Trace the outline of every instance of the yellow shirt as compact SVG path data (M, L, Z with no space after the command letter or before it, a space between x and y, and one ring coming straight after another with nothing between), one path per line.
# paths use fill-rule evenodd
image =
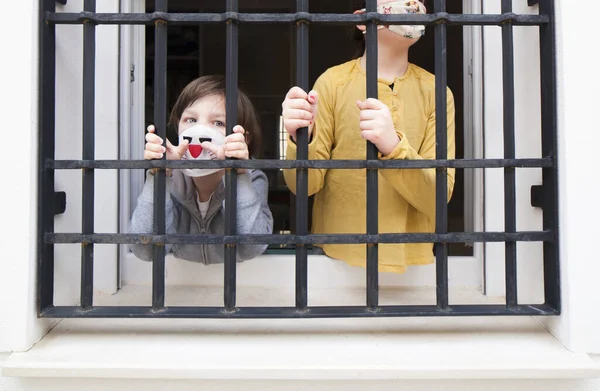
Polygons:
M319 93L318 110L309 147L309 160L366 159L366 141L360 136L359 121L359 110L355 101L366 99L366 73L357 59L329 69L319 77L313 88ZM410 64L405 75L392 81L379 79L378 98L389 107L396 130L401 140L393 152L386 157L379 155L379 159L435 159L435 79L433 75L416 65ZM379 233L435 232L435 169L382 169L378 174ZM313 209L312 232L331 234L366 232L366 170L348 169L309 169L308 195L315 194ZM433 262L432 243L418 244L379 244L379 271L404 273L407 266ZM330 245L324 244L322 250L330 257L343 260L352 265L365 267L366 262L366 246L362 244L346 244ZM453 96L448 88L447 111L448 158L453 159L455 155L455 112ZM292 192L296 192L296 170L283 170L286 183ZM447 173L448 183L448 200L452 193L454 182L454 169L449 169ZM296 160L296 145L288 139L287 159Z

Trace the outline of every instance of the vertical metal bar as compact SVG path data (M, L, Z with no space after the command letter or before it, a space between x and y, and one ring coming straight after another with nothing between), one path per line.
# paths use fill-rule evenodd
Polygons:
M95 156L95 48L96 33L95 26L92 22L88 21L83 24L83 133L82 160L94 160ZM93 243L81 243L81 281L80 304L83 309L91 307L93 303L94 247ZM94 201L95 173L93 169L82 169L82 234L89 234L94 233ZM96 8L96 0L84 0L84 11L95 12Z
M39 90L38 107L39 112L38 129L39 134L38 167L38 196L37 200L38 218L38 249L37 259L38 263L37 296L38 314L53 306L54 282L54 245L45 241L45 233L54 233L54 203L48 201L54 194L54 183L55 173L53 169L46 168L45 164L46 160L55 158L55 90L56 82L55 71L56 67L55 38L55 25L46 22L46 12L55 12L55 0L41 0L39 14L39 37L40 53L38 86Z
M309 91L308 70L308 59L309 53L308 44L308 24L305 22L298 22L296 28L296 84L305 91ZM296 235L308 235L308 172L306 168L300 168L296 170ZM307 289L308 280L307 249L306 245L302 244L296 244L296 308L303 310L307 307L308 294ZM303 128L297 130L297 160L308 160L308 128ZM309 7L308 0L296 0L296 12L309 12Z
M237 124L238 118L238 26L236 21L231 20L227 22L226 33L226 134L229 135L233 133L233 127ZM237 174L235 169L227 169L225 175L225 235L236 235L237 229L237 200ZM225 258L224 263L224 305L227 310L233 310L236 305L236 253L237 248L235 244L226 244L224 251ZM238 12L238 0L227 0L226 7L227 12Z
M515 117L514 92L513 27L511 23L505 23L502 28L503 78L503 102L504 144L504 159L515 159ZM516 232L516 180L514 167L506 167L504 171L504 192L505 232L510 233ZM517 275L516 252L516 242L506 241L505 246L505 268L506 290L506 306L512 307L517 305ZM512 12L512 0L502 0L501 7L502 13Z
M434 26L435 52L436 130L436 159L447 159L447 33L447 24L441 23ZM436 299L438 308L446 309L449 305L448 292L448 249L446 243L435 243L436 255ZM436 168L436 233L447 233L448 227L447 195L448 189L446 168ZM434 12L446 12L446 0L434 0Z
M366 39L367 73L366 77L367 81L367 97L378 99L378 58L377 25L373 22L369 22L367 26ZM366 223L366 233L374 235L378 233L378 169L367 169L366 178L366 187L367 191L366 200L367 204ZM367 308L373 309L378 306L378 243L368 243L366 250ZM375 145L371 142L367 142L367 160L378 160L378 151ZM377 12L377 0L367 0L366 5L366 12Z
M154 123L157 135L166 142L167 80L167 26L165 22L160 20L155 22L155 53L154 76ZM163 243L153 246L152 291L152 306L154 311L164 310L165 292L165 247ZM165 235L166 173L164 169L159 169L154 172L154 195L153 228L154 235ZM168 12L167 0L155 0L155 12Z
M540 14L549 16L549 23L540 27L541 104L542 144L542 156L552 158L555 165L551 168L544 168L542 172L544 189L543 210L543 230L553 230L554 241L543 243L544 255L544 281L545 303L558 311L561 310L559 260L558 185L557 172L557 123L556 110L557 106L556 87L555 15L554 1L541 1L539 9Z

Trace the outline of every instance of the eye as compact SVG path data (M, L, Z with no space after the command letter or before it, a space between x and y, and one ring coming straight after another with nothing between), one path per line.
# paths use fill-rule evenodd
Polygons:
M184 136L183 139L188 141L188 143L191 143L192 141L192 137Z
M214 125L218 127L225 127L225 123L221 121L214 121L213 124Z
M188 117L189 118L185 118L184 121L184 122L189 123L195 123L196 121L196 119Z
M212 138L204 138L200 137L199 139L200 143L207 142L211 142Z

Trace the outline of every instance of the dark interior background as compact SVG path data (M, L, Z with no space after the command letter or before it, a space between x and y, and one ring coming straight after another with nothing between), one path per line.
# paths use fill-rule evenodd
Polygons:
M281 104L288 89L294 85L295 65L295 43L293 26L281 24L241 24L239 28L239 84L247 91L260 114L263 144L262 158L278 159L280 155L279 146L279 117L281 113ZM170 26L168 30L168 56L167 71L168 109L170 110L183 87L196 77L206 74L223 74L225 67L225 25L206 25L202 26ZM330 67L348 61L355 54L356 44L353 38L353 28L346 26L311 25L309 43L309 75L311 86L320 74ZM461 27L448 26L448 83L455 96L456 112L456 158L464 158L463 100L463 32ZM274 232L294 232L294 197L286 187L280 171L267 170L270 186L269 200L275 219ZM449 205L449 231L464 232L464 176L462 170L457 170L453 197ZM287 13L295 11L295 0L239 0L240 12L259 13ZM146 126L153 122L153 81L154 35L153 27L147 27L146 38ZM434 73L434 50L433 29L429 27L425 35L410 51L410 61ZM169 12L225 12L225 2L210 0L169 0ZM312 0L310 4L310 13L350 13L361 6L361 0ZM462 244L450 245L450 255L472 255L472 248ZM462 13L462 2L448 2L448 13ZM154 10L154 0L147 0L147 13ZM169 137L175 144L178 138L174 131L170 131Z

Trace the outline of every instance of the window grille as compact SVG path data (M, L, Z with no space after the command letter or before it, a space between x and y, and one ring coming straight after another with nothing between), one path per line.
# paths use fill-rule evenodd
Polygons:
M519 15L512 12L512 0L501 0L502 13L497 15L447 14L445 0L433 0L433 15L384 15L376 13L376 0L367 0L367 14L310 14L307 0L297 0L296 13L238 13L238 0L227 0L225 13L168 13L167 0L156 0L153 14L96 13L96 0L84 0L84 11L77 13L55 13L55 0L40 0L39 158L38 305L40 317L169 317L278 318L401 316L517 315L555 315L560 313L558 241L556 82L554 20L554 0L539 1L539 15ZM308 33L310 24L367 25L367 96L377 98L377 24L420 24L433 26L435 38L436 112L436 160L378 160L375 146L368 143L366 160L309 161L307 129L299 130L297 160L267 160L179 161L97 160L94 155L95 33L97 25L155 25L154 122L159 136L166 140L167 105L166 100L167 33L169 25L198 25L203 23L226 24L226 91L227 135L231 133L237 117L238 27L240 23L273 23L294 24L296 31L296 84L308 91ZM504 158L447 160L446 139L447 25L501 26L502 32L504 136ZM226 168L226 223L224 235L166 235L165 230L165 168ZM236 235L236 168L278 169L297 168L296 234ZM154 230L152 234L94 234L94 172L103 169L145 169L156 168L154 195ZM308 234L307 169L367 169L367 234ZM287 244L295 246L296 262L295 307L236 307L236 245L249 243ZM225 248L224 283L224 303L222 307L165 307L165 247L167 243L223 244ZM436 233L378 233L377 191L379 170L436 168ZM56 25L83 25L83 160L55 160ZM447 232L447 168L504 168L505 232ZM153 244L152 281L152 306L93 306L94 244ZM308 306L307 245L322 244L366 243L366 297L364 306ZM378 305L378 243L416 243L435 242L437 305ZM502 305L450 305L448 298L448 243L505 242L506 303ZM515 155L515 114L513 52L513 26L538 26L540 35L542 157L518 159ZM54 192L55 170L82 170L82 233L54 233L55 204L60 196ZM54 306L54 244L81 244L81 297L79 306ZM544 304L520 304L517 300L517 242L543 242L544 286ZM542 168L544 185L532 192L543 211L543 230L520 232L516 229L515 168Z

